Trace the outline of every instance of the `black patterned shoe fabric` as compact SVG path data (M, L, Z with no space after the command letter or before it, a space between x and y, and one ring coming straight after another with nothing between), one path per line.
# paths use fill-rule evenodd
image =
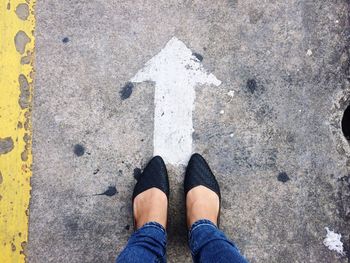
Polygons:
M184 186L185 195L193 188L200 185L204 186L215 192L219 197L221 201L221 197L219 185L216 179L209 166L203 157L199 154L195 153L192 156L188 164L185 177Z
M167 171L165 164L163 160L160 156L154 156L149 162L143 171L138 180L134 188L132 200L139 194L149 189L154 187L159 189L165 193L169 199L169 183Z

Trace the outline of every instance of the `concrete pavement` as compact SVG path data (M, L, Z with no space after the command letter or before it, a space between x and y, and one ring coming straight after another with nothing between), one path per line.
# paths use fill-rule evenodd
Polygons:
M235 242L250 262L349 262L348 257L328 249L323 243L326 236L325 226L341 235L344 248L349 256L349 165L350 147L342 132L340 123L344 111L349 104L349 28L348 1L271 0L167 1L138 0L132 1L97 0L87 1L54 1L38 0L36 6L35 92L33 111L33 157L32 195L30 206L29 241L27 256L29 262L112 262L132 232L131 196L135 175L153 155L154 111L155 82L128 83L147 61L159 53L171 38L176 37L196 54L204 68L215 75L222 83L218 87L208 84L197 85L193 113L193 151L201 153L208 159L221 185L223 195L221 224L223 229ZM172 196L170 211L168 257L169 262L191 262L186 240L182 188L184 166L169 165ZM107 191L109 187L116 188L108 195L94 195Z

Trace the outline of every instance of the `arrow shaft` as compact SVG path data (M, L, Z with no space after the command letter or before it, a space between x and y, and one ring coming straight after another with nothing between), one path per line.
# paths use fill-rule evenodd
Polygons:
M194 87L185 82L175 82L157 83L155 89L155 102L154 125L154 155L159 155L163 157L167 163L171 163L176 165L180 164L184 164L187 162L186 158L192 154L192 134L193 130L192 113L194 106L195 94Z

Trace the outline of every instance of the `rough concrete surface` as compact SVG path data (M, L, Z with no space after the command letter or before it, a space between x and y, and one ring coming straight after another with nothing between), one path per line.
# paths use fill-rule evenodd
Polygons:
M82 1L38 0L36 6L36 72L33 117L34 132L33 151L34 157L28 255L28 262L112 262L123 247L132 231L131 195L134 182L134 169L143 167L152 156L153 142L154 84L150 82L139 83L129 87L126 98L120 93L125 85L146 62L160 51L174 35L203 58L203 65L223 82L219 87L204 85L197 87L193 121L194 125L193 148L208 159L220 182L223 197L221 222L222 228L235 242L250 262L349 262L350 248L349 187L350 147L341 130L341 118L350 101L349 82L348 18L349 3L345 0L263 0L220 0L216 1L202 0L136 0L132 1L100 0ZM170 212L168 254L168 262L192 262L186 243L182 189L184 167L169 166L172 196ZM322 245L326 234L325 226L341 235L348 256L342 256ZM93 195L104 192L115 185L116 190L108 195Z

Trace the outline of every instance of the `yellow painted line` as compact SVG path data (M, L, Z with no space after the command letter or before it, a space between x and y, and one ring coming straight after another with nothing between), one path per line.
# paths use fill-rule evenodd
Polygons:
M31 118L31 106L33 87L33 74L34 28L35 24L34 9L35 2L31 0L0 0L0 7L0 263L14 263L25 262L26 245L28 240L28 222L30 191L30 183L32 159L31 148L32 137Z

